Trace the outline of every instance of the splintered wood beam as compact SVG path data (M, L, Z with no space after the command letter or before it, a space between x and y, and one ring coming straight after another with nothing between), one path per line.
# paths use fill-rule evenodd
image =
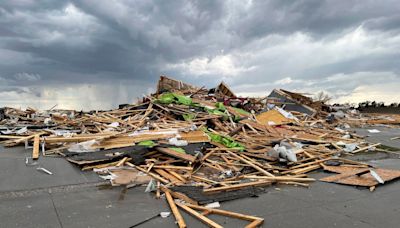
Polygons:
M262 168L256 165L244 158L230 151L226 151L230 154L241 161L249 165L255 169L259 171L265 175L270 177L274 177L275 176Z
M211 227L216 228L222 228L224 227L215 222L205 216L201 214L189 207L183 204L177 203L175 204L184 210L188 213L192 215L198 219L205 224Z
M247 228L254 228L258 227L262 225L264 221L264 219L257 219L259 220L255 220L246 226L244 227Z
M27 136L23 136L18 138L12 139L6 141L0 142L5 145L4 146L8 147L15 146L23 142L30 140L36 136L37 135L41 136L40 135L44 134L44 132L41 133Z
M155 147L156 150L161 153L169 155L173 157L178 158L191 162L195 162L196 158L196 157L193 156L188 154L177 152L171 149L167 148L159 147Z
M306 167L298 169L290 170L290 173L295 174L301 174L309 172L320 168L321 166L321 164L315 164L317 165L313 165Z
M312 165L317 164L330 160L331 160L333 159L329 157L329 158L322 159L311 162L298 165L294 166L291 167L292 170L300 168L307 167Z
M352 152L351 153L353 154L361 152L377 146L381 145L381 143L375 143L377 144L370 145L359 149Z
M245 187L254 186L260 186L271 185L272 182L268 180L261 180L263 181L258 181L245 183L237 184L228 186L218 187L206 189L203 190L204 193L212 193L222 191L230 191L243 188Z
M252 216L230 211L224 210L219 209L209 208L202 206L189 204L185 204L189 207L193 209L199 210L206 211L212 214L216 214L229 217L235 218L252 222L249 225L253 223L254 220L255 221L259 221L255 224L259 225L263 223L264 219L259 217ZM256 227L254 223L251 227Z
M129 162L126 162L125 164L138 170L149 175L155 179L158 180L164 184L169 184L167 183L171 182L158 175L151 172L148 172L144 169Z
M128 157L125 157L119 161L116 165L117 167L121 166L127 161Z
M161 191L165 192L169 192L174 198L183 200L184 201L191 204L197 205L198 203L198 202L190 198L186 195L182 193L178 192L175 192L171 190L166 187L161 185L160 188Z
M169 169L182 170L189 171L193 171L193 167L176 166L171 165L154 165L153 168Z
M33 148L32 155L32 159L38 159L39 157L39 153L40 139L40 135L35 135L34 138Z
M174 176L165 171L161 169L154 169L154 171L164 178L169 180L174 183L178 183L182 184L181 180L180 180Z
M112 166L116 166L120 161L117 161L113 162L105 163L101 164L93 165L84 166L81 170L84 171L96 168L98 169ZM132 158L128 158L125 162L128 162L132 160Z
M176 220L179 227L180 228L185 228L186 226L186 224L175 203L174 200L171 195L170 192L166 191L165 194L167 201Z
M250 176L245 175L244 178L253 179L260 179L274 181L285 181L302 182L313 182L317 180L313 178L299 178L287 176L278 176L274 177L258 176Z

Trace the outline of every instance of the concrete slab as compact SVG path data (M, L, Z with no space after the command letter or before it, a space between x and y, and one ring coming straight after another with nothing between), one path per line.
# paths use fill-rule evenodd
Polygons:
M348 227L357 227L368 228L375 227L364 222L345 215L328 210L321 207L312 207L310 208L298 208L295 210L289 212L276 214L266 217L265 227L284 228L296 228L300 227L315 228Z
M370 194L369 190L365 188L360 189L352 186L340 185L341 184L318 182L320 181L310 184L310 188L294 187L287 186L281 187L281 191L285 196L289 196L293 198L305 201L313 205L322 205L331 203L336 202L341 202L350 200L354 199L367 198Z
M367 136L366 139L367 140L374 143L381 143L388 146L398 148L400 152L400 140L391 140L391 138L395 137L400 136L400 128L390 128L382 126L374 126L372 127L363 128L359 128L353 129L357 132L356 133L363 136ZM370 129L376 129L380 131L382 131L378 133L369 133L368 130Z
M11 198L7 199L3 198L1 199L0 208L1 227L8 227L35 228L51 228L62 227L58 219L58 216L53 204L50 194L46 193L44 194L27 197Z
M22 146L16 147L5 147L1 145L0 146L0 158L20 158L31 157L32 155L32 149L26 149Z
M0 192L7 191L24 190L28 189L43 188L54 186L77 184L82 183L98 182L102 180L94 172L83 172L77 167L71 164L64 159L56 157L40 157L37 161L38 165L30 166L25 164L25 157L30 155L30 151L26 151L23 147L14 148L14 153L9 150L4 150L4 148L0 148L0 154L4 157L0 157L0 165L1 169L0 176ZM37 167L43 167L52 172L54 175L49 175L41 171L36 170Z
M223 203L223 209L235 211L241 213L248 214L256 216L267 216L275 214L284 213L288 211L294 210L299 207L304 208L312 207L313 203L308 202L291 196L292 195L285 194L285 188L287 187L279 188L282 190L276 190L275 191L276 187L271 187L267 193L262 194L257 197L239 199Z
M392 194L373 194L367 199L358 199L347 202L342 202L325 205L323 207L341 214L363 222L376 227L395 228L399 227L400 220L399 218L400 210L400 206L397 202L400 200L398 192L396 193L392 192Z
M0 191L6 191L28 189L40 188L63 185L76 184L81 183L96 182L100 181L99 177L92 172L84 173L63 159L55 158L42 158L38 161L40 165L34 166L25 166L25 158L4 158L0 160L0 165L2 168L2 172L0 172ZM40 166L43 167L52 172L54 175L49 175L41 171L35 169Z
M170 211L164 203L154 199L152 195L145 193L143 188L128 190L124 193L121 188L106 189L102 190L90 188L81 191L73 192L62 192L53 194L54 202L64 228L69 227L128 227L136 223L163 211Z

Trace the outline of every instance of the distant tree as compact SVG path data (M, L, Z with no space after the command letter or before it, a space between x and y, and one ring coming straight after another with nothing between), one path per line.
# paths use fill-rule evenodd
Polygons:
M385 107L385 106L384 102L379 102L377 105L377 107Z
M368 106L369 102L367 101L365 101L360 103L357 105L361 108L369 107Z
M332 100L332 97L330 96L326 93L322 91L318 92L314 97L313 100L316 101L324 103L326 103Z
M376 101L372 101L370 104L371 107L376 107L377 102Z

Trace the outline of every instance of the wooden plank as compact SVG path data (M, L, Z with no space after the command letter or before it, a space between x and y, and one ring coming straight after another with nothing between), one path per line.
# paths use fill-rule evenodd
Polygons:
M292 169L290 173L295 174L300 174L309 172L320 168L322 166L319 164L315 164L317 165L313 165L303 168L293 170Z
M216 214L226 216L235 218L248 221L260 220L264 220L262 218L248 215L243 214L235 212L233 212L225 210L210 208L205 207L203 206L187 204L188 207L198 210L208 211L212 213L212 214Z
M174 183L182 183L179 179L172 175L161 169L155 169L153 170L161 176L169 180Z
M193 156L188 154L180 153L168 148L159 147L155 147L155 149L161 153L169 155L176 158L182 159L186 161L193 162L195 162L196 158L196 157Z
M26 138L26 136L22 136L8 135L0 135L0 139L21 139Z
M167 191L175 198L180 199L188 203L196 205L198 204L198 202L190 198L186 195L182 193L178 192L171 191L171 190L164 186L160 186L161 191L165 192Z
M184 170L188 171L192 171L193 169L193 167L178 166L168 165L154 165L153 168L169 169Z
M211 180L206 178L193 175L191 177L192 179L208 183L213 184L219 184L225 186L229 186L229 185L219 182Z
M178 179L182 182L185 183L186 182L185 178L184 178L179 174L178 173L171 170L167 170L165 171L169 173Z
M177 203L175 204L180 207L184 210L198 219L205 224L211 227L216 228L223 228L223 226L222 226L208 218L201 214L189 207L183 204Z
M230 191L246 187L255 186L261 186L270 185L272 182L268 180L265 180L261 181L251 182L238 184L227 186L213 188L205 189L204 188L203 192L208 193L210 193L222 191Z
M299 178L287 176L277 176L273 177L259 176L249 176L245 175L244 178L253 179L260 179L274 181L286 181L303 182L313 182L317 180L313 178Z
M116 165L117 167L121 166L127 161L128 157L125 157L119 161Z
M296 169L310 166L312 165L321 163L332 159L332 158L329 157L329 158L322 159L311 162L298 165L290 167L292 168L290 169Z
M148 172L144 169L138 166L136 166L129 162L126 162L125 164L131 167L133 167L142 172L145 173L165 184L169 184L167 183L171 182L158 175L151 172Z
M45 133L41 133L39 134L29 135L29 136L18 138L20 139L13 139L1 142L1 143L5 145L4 146L8 147L15 146L21 143L29 140L33 138L37 135L40 135Z
M247 160L240 156L230 151L226 151L230 154L236 158L237 158L243 162L249 165L255 169L259 171L265 175L267 176L274 177L274 175L272 174L260 167Z
M346 178L354 175L363 174L366 172L369 172L369 169L367 168L362 168L360 169L356 169L352 171L346 172L340 174L334 175L320 179L321 181L330 182L335 182Z
M120 161L117 161L113 162L101 164L93 165L84 166L82 169L82 171L88 170L96 168L98 168L98 169L112 166L116 166ZM132 158L129 158L125 161L127 162L132 160Z
M177 223L180 228L185 228L186 226L186 224L175 203L169 191L165 192L166 198L168 203L175 218Z
M35 135L34 138L33 148L32 155L32 159L38 159L39 157L39 153L40 139L40 135Z
M373 147L375 147L381 145L381 143L375 143L377 144L370 145L359 149L351 152L353 154L361 152L369 149Z
M246 226L244 227L247 228L254 228L258 227L262 225L264 221L264 219L260 220L255 220Z

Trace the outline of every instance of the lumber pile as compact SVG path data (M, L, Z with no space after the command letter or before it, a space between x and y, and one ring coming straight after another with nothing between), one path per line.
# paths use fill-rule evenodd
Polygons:
M263 223L262 218L200 206L202 199L210 200L210 194L214 199L228 200L247 196L252 192L275 184L307 187L316 180L307 175L311 172L322 169L337 173L342 176L329 178L323 181L349 184L349 177L365 174L370 167L365 164L352 161L343 157L374 149L380 144L370 144L360 136L342 126L347 123L345 119L328 122L315 112L325 112L326 105L318 106L302 96L282 90L276 91L276 95L296 97L295 103L303 100L314 108L305 108L308 112L289 111L279 106L272 107L266 104L267 98L237 98L224 82L215 89L194 86L162 76L158 84L156 93L146 97L136 104L123 105L114 110L85 112L81 111L52 109L47 111L41 111L30 108L24 110L5 108L0 122L1 138L3 146L32 145L32 158L37 159L42 156L60 155L72 163L78 165L83 171L92 170L103 176L107 176L113 186L121 185L130 187L152 181L154 185L153 189L157 197L164 193L180 228L186 226L179 210L187 212L211 227L222 227L205 216L204 214L213 213L249 221L248 227L256 227ZM370 187L379 184L368 176L370 181L364 185ZM386 180L397 178L400 175L396 172ZM373 118L364 122L383 123ZM336 164L337 169L329 168L332 163ZM377 170L383 175L385 171ZM192 188L201 189L194 192ZM190 192L198 194L190 196Z

